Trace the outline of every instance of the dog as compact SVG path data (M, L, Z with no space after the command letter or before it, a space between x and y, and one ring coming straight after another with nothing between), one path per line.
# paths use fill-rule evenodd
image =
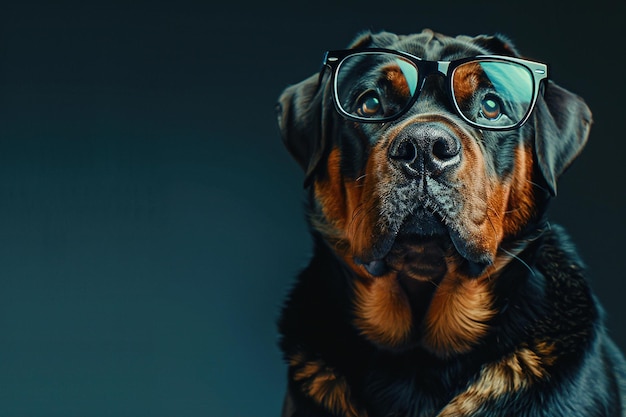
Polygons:
M626 416L626 366L622 355L605 330L602 309L585 280L585 268L564 230L546 220L546 207L557 191L557 180L586 144L593 118L584 100L549 80L548 65L522 58L510 41L502 36L450 37L427 30L403 37L389 32L360 34L347 50L327 52L321 72L285 89L276 108L284 145L304 171L308 219L314 243L312 259L289 294L279 320L280 344L288 369L288 385L282 417L501 416Z

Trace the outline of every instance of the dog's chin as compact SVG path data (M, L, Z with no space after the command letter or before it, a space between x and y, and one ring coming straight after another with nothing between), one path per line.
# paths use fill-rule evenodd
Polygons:
M471 243L461 238L459 233L447 227L441 222L430 222L427 227L420 225L405 225L397 234L388 234L377 241L373 246L369 256L363 258L355 257L355 262L363 266L369 274L375 277L383 276L393 271L398 273L401 278L410 278L420 281L426 281L437 282L452 268L458 273L471 278L480 276L492 263L491 255L477 251Z
M389 248L372 259L364 260L355 257L356 262L364 267L370 275L377 277L385 275L390 272L394 271L411 278L421 281L436 281L445 274L447 270L446 255L451 244L450 239L442 235L434 235L403 234L394 237L388 244Z

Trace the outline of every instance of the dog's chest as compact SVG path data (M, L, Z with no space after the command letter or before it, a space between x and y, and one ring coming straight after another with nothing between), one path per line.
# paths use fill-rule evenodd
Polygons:
M391 364L387 362L378 363L372 370L363 387L362 397L367 405L368 417L408 416L415 417L436 417L456 395L463 391L465 385L461 381L468 377L459 375L453 378L441 378L456 372L451 369L445 369L425 361L421 363L408 363L401 361Z

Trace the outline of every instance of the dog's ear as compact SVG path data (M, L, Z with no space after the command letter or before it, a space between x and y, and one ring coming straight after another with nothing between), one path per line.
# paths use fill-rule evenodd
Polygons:
M324 132L326 122L325 121L323 105L327 81L327 76L320 78L317 74L285 89L280 97L276 107L279 125L283 141L288 150L305 172L305 187L309 183L312 175L321 160L327 145L326 141L327 136Z
M325 69L321 76L317 74L285 89L280 97L276 107L279 125L284 143L288 150L305 172L305 186L309 185L316 169L329 147L335 125L334 121L335 117L331 96L331 92L329 72ZM348 48L382 47L387 46L399 39L397 35L386 32L375 33L365 32L355 38Z
M592 115L590 110L583 99L548 80L545 86L543 97L540 95L536 104L534 119L535 135L535 155L546 186L552 195L556 195L556 182L558 178L578 155L582 150L587 141L592 121Z
M552 82L548 81L545 85L544 94L540 95L536 104L534 120L535 134L535 155L545 185L552 196L556 195L558 177L563 173L584 147L588 137L592 121L591 113L585 102L581 98ZM521 57L511 41L503 35L498 34L494 36L481 35L470 39L472 43L479 46L489 53Z

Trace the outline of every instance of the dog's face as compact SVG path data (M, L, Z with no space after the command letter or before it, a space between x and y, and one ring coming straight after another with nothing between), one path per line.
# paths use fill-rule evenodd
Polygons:
M321 234L340 259L353 271L354 322L364 335L380 346L397 349L420 344L442 356L465 351L486 331L489 319L495 314L493 284L501 270L539 222L548 195L556 192L556 179L580 151L586 140L591 119L590 112L582 100L551 82L540 96L530 119L520 128L500 132L473 127L460 118L451 101L442 76L437 74L427 78L415 103L400 118L384 123L362 123L346 119L334 108L330 73L315 75L287 89L281 97L279 120L286 146L306 172L306 183L311 192L310 218L313 228ZM407 52L428 61L446 61L487 54L517 56L517 52L507 42L495 37L449 37L426 31L416 35L401 36L385 33L364 35L353 44L353 48L384 48ZM359 102L361 112L375 111L379 102L365 99ZM480 80L480 69L467 66L464 78ZM354 67L354 80L364 77L364 68ZM407 86L395 85L395 94L402 94ZM393 71L389 71L388 78L393 85Z

